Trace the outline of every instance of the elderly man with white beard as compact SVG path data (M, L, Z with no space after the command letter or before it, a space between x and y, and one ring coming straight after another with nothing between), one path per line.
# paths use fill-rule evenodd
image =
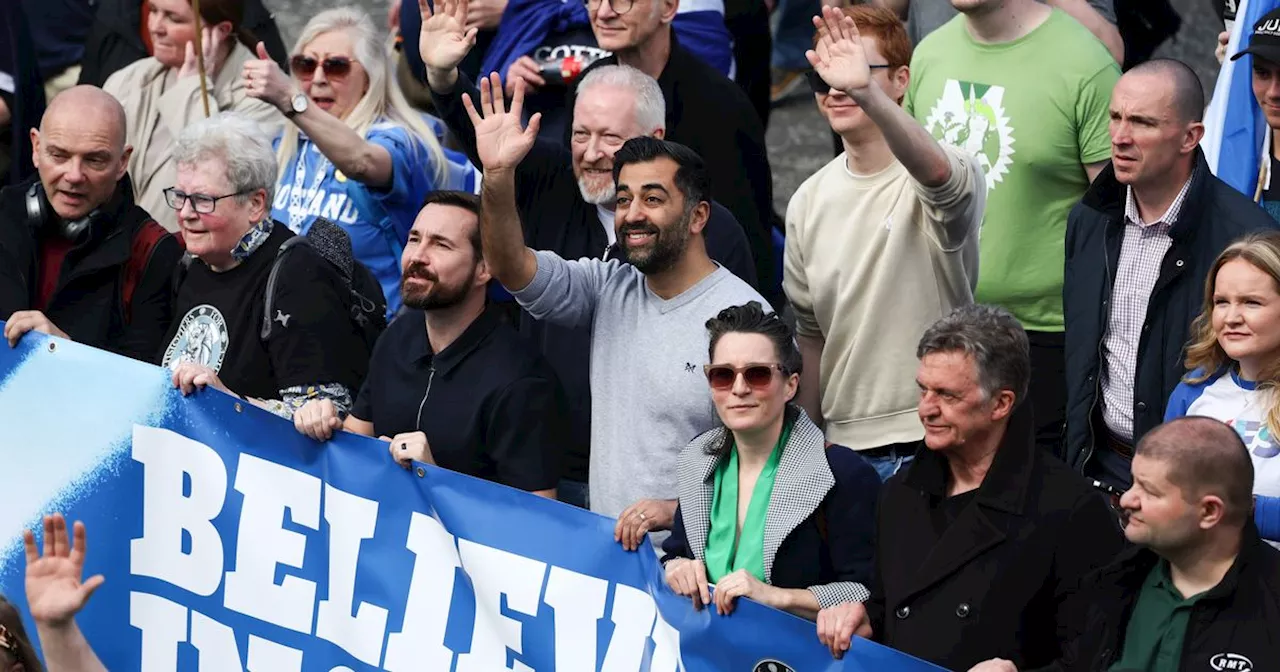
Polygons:
M580 82L573 111L571 147L539 141L517 168L515 176L517 206L524 229L525 243L533 249L551 251L566 259L620 257L615 241L614 212L616 196L612 171L614 154L626 140L639 136L665 137L666 103L655 79L627 65L595 68ZM561 500L584 507L590 439L590 395L588 377L589 329L563 327L533 320L521 310L519 320L521 333L537 342L564 386L570 406L570 435L560 492ZM420 44L435 108L476 167L484 168L476 151L475 131L462 103L464 93L479 101L478 89L457 67L471 46L464 31L465 23L453 15L457 5L442 1L434 15L425 17ZM754 287L757 279L747 237L733 215L719 204L713 204L704 235L709 257Z

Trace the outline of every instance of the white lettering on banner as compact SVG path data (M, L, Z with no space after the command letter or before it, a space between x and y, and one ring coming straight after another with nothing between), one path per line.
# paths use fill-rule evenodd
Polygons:
M508 648L517 653L522 653L522 623L501 614L502 597L506 597L509 610L532 616L537 615L547 565L541 562L475 543L465 539L459 539L459 553L464 568L475 584L476 623L469 653L460 654L456 672L489 672L496 670L510 669L516 672L533 672L531 668L517 660L509 669L506 662Z
M373 537L377 519L378 503L345 492L325 483L324 517L329 526L329 556L328 599L319 602L316 635L339 646L366 664L376 666L380 661L388 616L388 609L363 602L359 604L354 619L352 613L358 558L362 541Z
M279 585L275 583L277 564L301 569L307 538L302 533L285 530L282 526L286 508L290 511L292 522L319 531L321 481L316 477L246 454L241 454L236 474L235 489L243 494L236 548L235 570L227 572L224 599L225 606L246 615L306 634L311 634L316 592L315 582L287 574Z
M213 595L222 581L223 548L220 536L212 521L221 511L225 497L227 476L222 460L214 450L203 444L165 430L135 425L133 433L132 458L143 464L143 535L130 543L130 574L159 579L201 596ZM183 534L190 537L190 552L183 552Z
M429 672L452 669L453 653L444 644L456 572L460 562L454 539L435 518L415 512L411 516L406 547L415 557L401 631L389 635L383 668L391 672Z
M522 615L538 619L543 602L552 610L556 669L562 672L596 672L597 634L612 583L451 535L433 516L411 512L403 547L415 557L405 602L398 614L373 602L356 602L356 582L363 541L377 537L379 503L338 489L311 475L249 454L240 454L233 488L241 494L234 569L226 572L222 606L255 619L331 642L368 666L394 672L433 672L456 667L457 672L484 672L507 669L532 672L528 664L507 658L524 652ZM226 465L212 448L168 430L135 426L133 458L143 464L143 535L131 542L131 573L162 580L198 596L214 596L223 576L223 541L212 521L221 514L229 491ZM140 592L130 592L130 623L141 631L141 671L176 670L182 643L197 649L200 671L300 672L305 652L248 632L246 657L242 658L236 629L169 599ZM644 664L649 638L655 642L648 672L683 672L677 631L660 618L651 594L626 585L612 584L614 595L610 618L614 624L600 672L637 672ZM445 645L457 576L464 568L476 596L471 641L466 653L457 654ZM279 571L283 568L303 569L310 529L319 533L322 514L325 522L327 585L317 606L317 582ZM400 630L388 633L388 624L399 617ZM330 672L351 672L340 664ZM286 522L306 530L285 529Z
M588 576L562 568L553 566L550 571L543 601L554 610L555 622L555 668L557 672L594 672L597 658L596 638L582 633L594 633L598 622L603 616L608 590L608 581Z
M187 609L181 605L159 596L137 592L130 592L130 625L142 631L139 672L171 672L177 669L177 646L187 640Z

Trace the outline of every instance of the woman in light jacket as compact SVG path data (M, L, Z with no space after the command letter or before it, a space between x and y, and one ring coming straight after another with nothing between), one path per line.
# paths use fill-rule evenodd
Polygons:
M250 95L270 103L287 122L276 146L279 171L272 216L304 236L318 216L339 224L350 236L355 257L372 272L383 288L390 317L400 308L400 261L406 239L426 194L436 189L462 189L462 182L451 179L448 163L434 132L420 113L409 106L395 79L384 36L362 10L346 7L322 11L307 23L292 52L289 77L263 52L243 69Z
M765 313L758 302L725 309L707 323L710 339L710 363L705 368L714 404L724 426L699 435L682 452L678 462L679 502L671 535L663 544L666 583L678 594L691 597L696 608L714 603L719 613L730 614L737 598L744 597L813 620L820 609L845 601L863 601L869 598L876 504L881 481L872 467L848 447L826 445L822 433L792 401L798 387L801 359L790 328L775 313ZM623 515L646 516L634 507ZM715 584L714 598L709 593L709 584Z
M198 62L195 52L195 15L189 0L150 0L147 25L154 56L136 62L110 76L103 87L121 102L126 112L127 142L133 149L128 166L139 204L169 231L179 231L177 214L167 206L163 190L174 185L177 171L169 149L183 129L206 117L202 99ZM241 28L244 0L201 0L202 39L210 115L233 109L263 124L269 134L280 124L277 113L268 105L247 95L240 74L244 63L254 58L250 49L257 41Z

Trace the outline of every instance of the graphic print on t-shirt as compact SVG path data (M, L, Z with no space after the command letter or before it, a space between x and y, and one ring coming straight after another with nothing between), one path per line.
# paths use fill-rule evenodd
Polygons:
M1264 421L1237 418L1228 420L1225 424L1234 429L1253 455L1262 458L1273 458L1280 454L1280 449L1271 434Z
M164 368L175 369L181 362L191 362L212 369L215 373L220 371L227 350L229 339L226 321L220 311L214 306L203 304L192 309L184 316L173 339L166 350L162 362Z
M1014 153L1013 128L1003 106L1005 87L948 79L939 98L931 109L925 127L936 139L977 156L986 176L989 194L1009 171Z

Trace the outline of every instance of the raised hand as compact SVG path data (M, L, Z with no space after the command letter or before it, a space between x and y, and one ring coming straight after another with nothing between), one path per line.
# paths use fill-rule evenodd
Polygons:
M434 13L426 0L418 0L422 21L419 42L420 54L427 69L442 72L452 72L465 57L476 42L477 27L467 28L467 0L436 0L439 11Z
M524 96L524 80L517 82L509 111L505 110L505 103L501 79L497 73L492 73L489 78L480 80L480 113L468 95L463 97L463 103L475 129L477 152L485 171L509 171L514 169L528 153L536 139L541 118L540 113L532 116L527 127L522 129L522 111Z
M222 46L223 42L228 38L227 32L220 26L206 26L202 26L202 34L201 46L203 54L206 76L211 79L217 76L228 53L224 53ZM200 65L195 52L195 39L187 43L184 62L179 71L177 78L181 79L197 74Z
M29 610L33 619L39 623L54 627L65 625L83 608L92 594L105 580L101 574L82 582L83 568L86 549L86 534L84 525L78 521L74 525L74 539L68 540L66 520L60 513L43 518L44 536L43 555L38 551L33 533L26 529L23 536L27 564L25 582Z
M246 60L242 69L242 77L246 95L263 100L283 111L289 109L290 102L295 90L293 82L280 68L267 52L263 42L258 42L256 48L257 59Z
M814 49L806 52L806 57L814 69L831 87L843 92L859 91L871 85L871 70L861 41L861 37L853 20L838 9L831 7L823 7L821 15L813 17L813 22L821 35Z

